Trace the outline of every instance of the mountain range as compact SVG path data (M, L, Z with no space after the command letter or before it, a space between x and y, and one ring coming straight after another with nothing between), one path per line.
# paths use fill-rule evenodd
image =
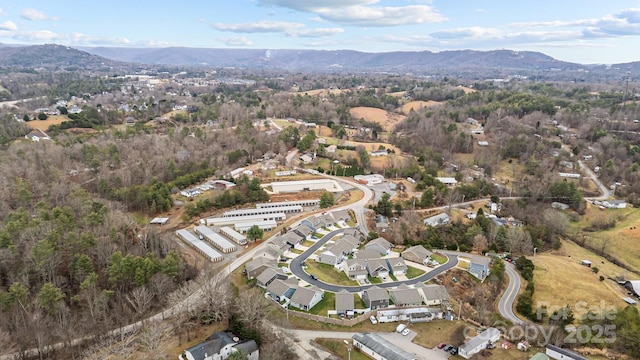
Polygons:
M379 53L371 53L348 50L226 49L177 47L156 48L86 47L76 48L52 44L46 45L20 46L0 45L0 66L46 67L120 68L129 65L156 65L190 67L210 67L215 68L228 67L254 69L275 69L292 71L341 72L377 72L429 74L445 75L449 74L480 73L485 76L521 72L525 75L533 73L550 72L577 73L600 72L605 71L619 73L640 71L640 62L609 65L585 65L558 60L539 52L503 50L484 51L464 50L436 52L424 51L402 51Z

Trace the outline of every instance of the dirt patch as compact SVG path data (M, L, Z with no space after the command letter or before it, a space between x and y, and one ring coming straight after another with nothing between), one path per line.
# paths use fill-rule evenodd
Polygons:
M464 91L465 94L476 92L477 90L467 87L460 85L456 88L458 88Z
M33 129L37 129L45 131L52 125L58 125L66 121L72 121L65 115L53 115L55 116L50 116L45 120L35 120L24 123L29 127Z
M302 94L312 96L327 96L331 94L336 95L342 94L345 91L338 89L314 89L316 90L312 90L301 92L296 92L296 94Z
M391 113L381 109L369 107L355 107L350 110L351 116L356 119L363 119L370 122L374 122L380 124L385 131L391 131L395 125L404 120L407 116Z
M442 105L442 102L434 101L430 100L428 101L412 101L405 104L401 106L399 110L403 113L407 114L412 110L417 111L421 109L426 107L430 107Z

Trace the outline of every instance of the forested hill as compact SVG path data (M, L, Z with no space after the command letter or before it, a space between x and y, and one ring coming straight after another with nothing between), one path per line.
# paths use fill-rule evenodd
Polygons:
M0 47L0 67L25 68L41 68L73 70L77 69L90 70L103 70L116 68L120 68L126 65L118 61L105 58L98 55L92 54L69 47L55 44L49 44L45 45L25 46L4 46Z

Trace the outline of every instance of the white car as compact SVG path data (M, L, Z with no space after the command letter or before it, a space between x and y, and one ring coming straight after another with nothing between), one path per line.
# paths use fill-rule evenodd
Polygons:
M408 327L404 324L399 324L396 329L397 334L398 333L401 333Z
M370 320L372 324L377 324L378 322L376 318L374 318L376 317L372 315L371 317L370 315Z
M402 335L404 336L408 335L411 331L407 328L402 331Z

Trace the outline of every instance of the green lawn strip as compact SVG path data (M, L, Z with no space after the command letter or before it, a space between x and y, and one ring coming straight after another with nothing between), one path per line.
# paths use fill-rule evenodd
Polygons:
M398 281L398 280L394 274L389 274L390 278L394 281Z
M370 358L358 351L352 347L350 355L347 350L348 346L342 341L344 340L336 339L319 338L315 340L320 346L324 348L329 352L335 355L340 359L363 360L369 360Z
M335 293L325 292L323 299L310 310L309 313L321 316L328 316L328 310L335 309Z
M439 263L439 264L443 264L446 263L448 258L446 256L439 254L435 253L431 255L431 259L432 259Z
M414 267L408 266L407 267L406 277L409 279L412 279L420 276L424 274L426 272L422 270Z
M368 276L368 279L371 284L378 284L382 283L382 281L381 279L376 277Z
M302 241L301 245L305 247L310 247L315 244L313 241L307 240L303 240L305 241Z
M309 260L305 262L307 266L306 271L310 274L316 275L320 281L331 284L352 286L359 285L355 280L350 280L344 272L340 272L335 269L332 265L324 264L313 260Z

